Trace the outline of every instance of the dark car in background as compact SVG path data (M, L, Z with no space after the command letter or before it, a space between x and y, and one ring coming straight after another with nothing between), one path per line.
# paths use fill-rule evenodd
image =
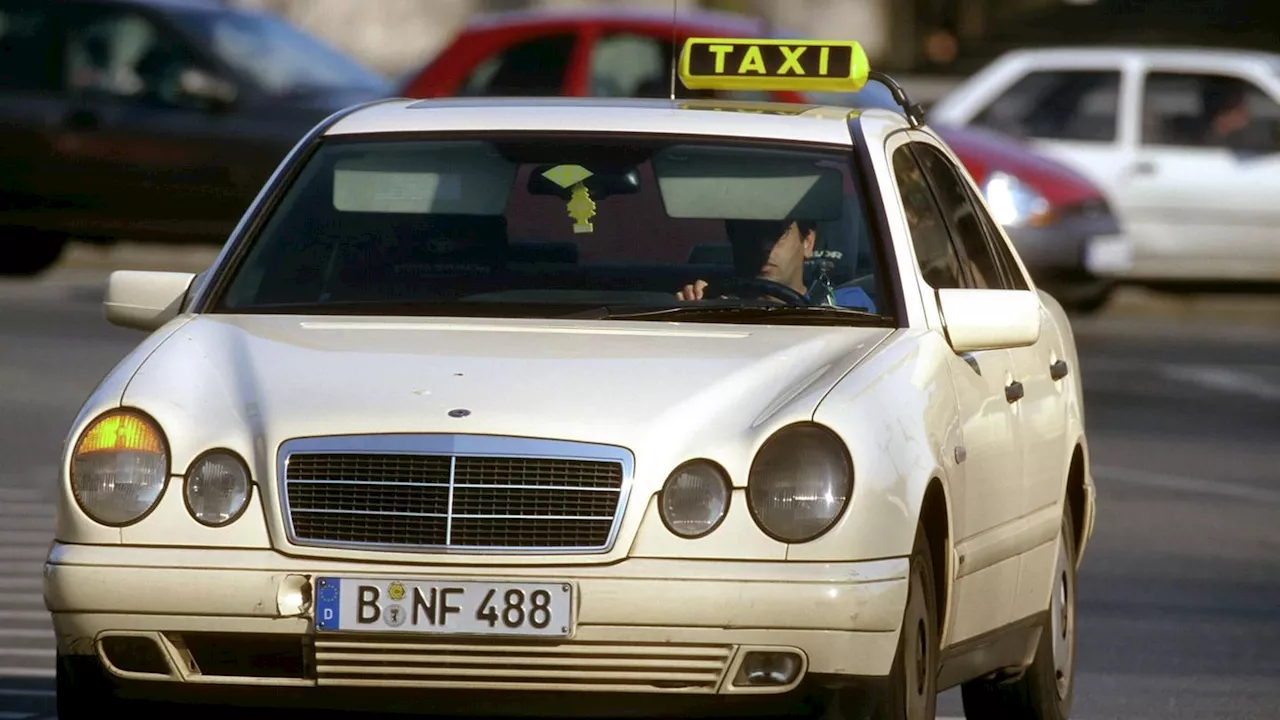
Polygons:
M399 95L424 98L456 96L543 95L626 97L667 97L672 90L671 72L672 56L688 37L791 37L755 18L730 13L681 11L673 27L671 12L603 5L569 10L510 11L473 16L432 59L402 81ZM1114 283L1106 276L1096 274L1087 261L1091 243L1125 243L1104 192L1065 165L1041 156L1016 139L965 127L934 127L955 151L977 182L1039 284L1070 310L1081 312L1099 309L1106 301ZM886 86L872 82L856 95L731 91L693 93L676 84L677 97L698 96L738 100L758 100L899 108Z
M56 261L67 239L222 243L283 157L317 122L340 108L389 95L395 89L389 81L346 55L275 16L238 8L213 0L0 0L0 167L0 273L37 273Z

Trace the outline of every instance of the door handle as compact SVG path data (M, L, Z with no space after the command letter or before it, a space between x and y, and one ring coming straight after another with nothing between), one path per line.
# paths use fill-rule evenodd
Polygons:
M1049 367L1051 378L1055 381L1060 380L1068 374L1069 370L1068 365L1065 361L1060 359L1053 363Z
M1132 168L1132 173L1135 175L1152 175L1156 173L1157 166L1153 161L1147 160L1140 160L1135 162Z
M1018 381L1014 381L1006 387L1005 395L1008 402L1013 403L1023 398L1025 391L1022 383Z

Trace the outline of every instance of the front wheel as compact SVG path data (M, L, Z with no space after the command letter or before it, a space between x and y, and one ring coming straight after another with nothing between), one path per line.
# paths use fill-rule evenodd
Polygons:
M838 699L840 711L834 714L846 720L935 720L938 693L937 682L940 648L938 615L935 588L937 580L934 576L930 546L923 528L918 528L910 564L908 594L897 651L887 681L873 693L850 689L842 692Z
M60 259L67 241L65 237L57 234L34 231L22 228L0 228L0 235L4 236L5 251L0 256L0 276L33 276L41 273L53 265Z
M962 698L967 720L1068 720L1073 702L1075 653L1076 577L1076 548L1070 506L1066 504L1060 532L1059 546L1049 607L1050 622L1044 626L1033 663L1017 681L975 680L962 685Z

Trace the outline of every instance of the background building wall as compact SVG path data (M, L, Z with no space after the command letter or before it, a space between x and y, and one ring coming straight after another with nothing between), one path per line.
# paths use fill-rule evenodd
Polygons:
M453 34L470 15L479 12L514 9L615 4L631 7L672 8L671 0L229 0L237 5L270 9L358 57L381 72L397 77L425 63ZM680 8L711 7L762 15L780 25L812 37L860 40L874 62L889 47L891 3L905 0L679 0Z

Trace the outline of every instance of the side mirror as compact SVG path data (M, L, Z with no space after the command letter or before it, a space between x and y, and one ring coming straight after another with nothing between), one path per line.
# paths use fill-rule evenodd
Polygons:
M1028 290L960 289L940 289L937 293L941 313L949 342L957 353L1028 346L1038 342L1041 326L1040 301L1036 292Z
M140 271L121 270L112 272L109 277L104 305L106 317L110 323L123 327L148 331L157 329L178 315L186 295L195 278L195 274L182 272Z
M199 68L189 68L181 72L178 80L180 93L191 99L206 103L215 108L220 108L228 106L234 102L238 96L238 90L234 84Z

